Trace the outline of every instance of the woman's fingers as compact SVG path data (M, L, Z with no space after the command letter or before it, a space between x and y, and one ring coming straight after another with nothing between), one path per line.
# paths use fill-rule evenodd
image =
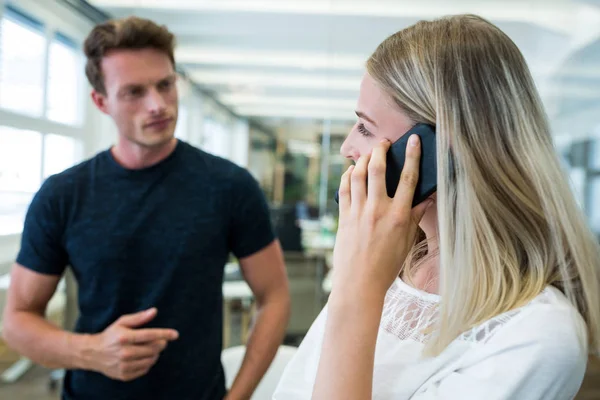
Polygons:
M338 200L340 213L340 217L348 212L350 208L351 204L351 175L355 165L351 165L341 177L340 185L338 191Z
M421 152L420 139L418 135L413 134L409 139L406 151L405 163L402 170L400 180L394 199L394 208L403 210L402 215L410 215L416 186L419 178L419 168Z
M367 169L370 158L370 154L361 156L357 162L355 167L352 172L351 177L351 187L352 209L357 208L357 210L363 207L366 201L367 193Z
M368 197L370 201L383 199L387 197L386 182L385 176L386 174L386 156L390 145L389 141L385 140L380 143L373 149L370 161L368 165Z

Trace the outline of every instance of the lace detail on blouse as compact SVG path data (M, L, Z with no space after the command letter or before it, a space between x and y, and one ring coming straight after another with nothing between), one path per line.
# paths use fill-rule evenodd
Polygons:
M420 291L397 279L387 292L382 313L381 328L385 331L392 334L402 340L412 340L424 344L434 332L434 326L438 319L439 309L439 296ZM486 342L503 326L522 311L523 307L499 315L463 333L457 339L472 342ZM551 302L548 298L549 293L546 289L541 295L528 304Z

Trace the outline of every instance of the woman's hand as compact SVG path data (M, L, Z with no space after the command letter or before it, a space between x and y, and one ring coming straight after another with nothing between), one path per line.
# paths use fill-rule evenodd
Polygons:
M343 175L339 192L340 217L334 254L333 289L328 302L327 319L320 360L312 398L316 400L361 400L371 398L376 341L386 292L399 273L402 264L412 246L419 222L431 201L427 201L412 209L412 203L419 173L420 145L418 136L414 135L409 142L406 153L406 161L394 199L387 197L385 178L386 156L390 143L382 143L374 149L371 156L363 157ZM368 190L366 182L368 174Z
M387 194L385 178L386 170L386 155L391 143L387 141L382 142L373 150L371 155L361 156L355 167L351 167L342 177L339 192L339 223L334 251L333 294L336 289L345 292L372 293L383 296L399 273L402 265L415 239L419 222L428 206L432 203L429 199L412 209L413 196L419 176L419 165L421 148L418 135L412 135L406 150L406 160L395 196L390 199Z

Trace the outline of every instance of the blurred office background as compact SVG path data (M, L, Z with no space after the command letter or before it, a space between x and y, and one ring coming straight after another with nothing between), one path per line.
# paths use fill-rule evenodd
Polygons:
M24 214L32 197L45 178L96 154L115 142L113 123L93 108L83 67L82 42L94 24L107 18L135 15L152 19L169 27L177 35L176 59L180 74L180 117L175 135L209 152L225 157L249 169L260 183L271 205L273 221L284 247L293 296L292 315L285 344L297 345L326 300L337 213L333 196L346 161L339 155L340 144L355 121L354 110L365 59L385 37L419 20L465 12L476 13L493 21L515 41L526 57L546 105L556 143L572 181L573 189L594 230L600 234L600 0L369 0L42 0L0 0L0 307L9 283L8 272L18 249ZM46 371L0 345L0 399L57 399L59 393L50 389L60 385L60 371ZM243 346L252 316L252 297L233 260L226 266L225 297L225 347ZM73 280L67 276L47 312L58 323L70 328L77 313ZM600 369L593 359L579 399L600 399Z

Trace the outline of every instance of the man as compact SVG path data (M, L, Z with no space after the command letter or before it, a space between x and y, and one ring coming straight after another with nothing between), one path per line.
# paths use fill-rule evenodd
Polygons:
M133 18L102 23L91 32L84 45L87 58L86 74L93 88L92 97L97 108L112 117L119 133L116 145L86 161L46 180L32 201L25 222L21 249L13 268L4 319L4 338L11 347L35 362L50 368L66 368L63 399L206 399L248 399L271 362L284 335L289 311L289 290L281 250L271 228L268 207L258 185L248 172L228 161L208 154L174 137L178 110L173 35L151 21ZM220 358L222 342L222 273L230 252L238 257L242 271L257 300L257 316L242 366L227 396ZM44 320L44 311L67 265L71 266L78 281L80 316L74 333L63 331Z

